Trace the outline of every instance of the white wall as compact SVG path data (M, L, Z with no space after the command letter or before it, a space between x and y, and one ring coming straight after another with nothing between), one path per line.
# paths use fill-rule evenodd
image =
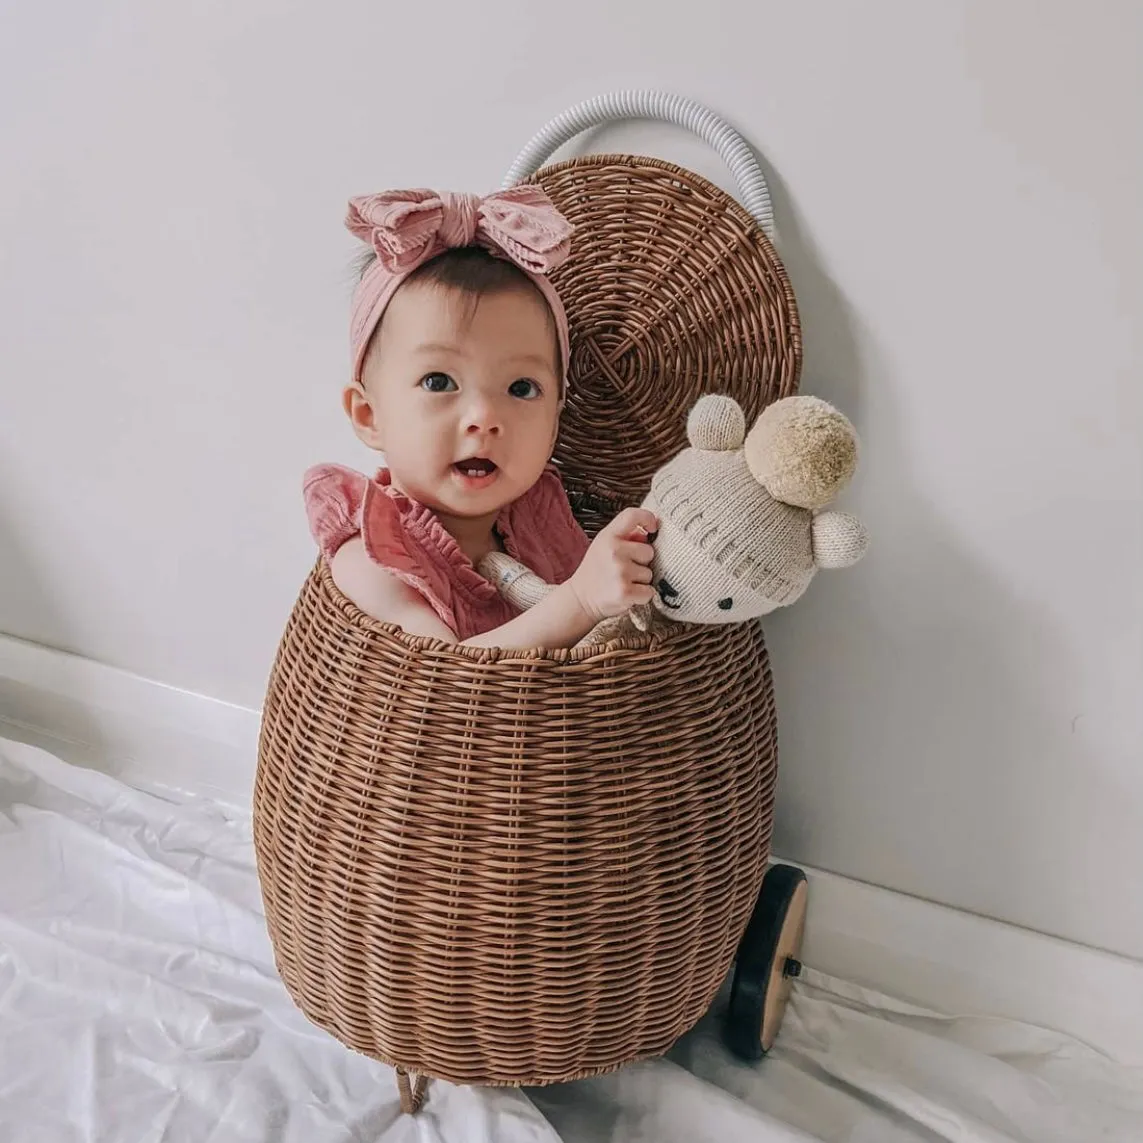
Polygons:
M670 86L722 110L760 147L774 175L783 244L808 329L806 387L842 403L864 431L867 464L850 501L869 519L876 545L862 568L827 578L771 626L785 739L779 850L792 858L1143 958L1143 688L1140 399L1141 6L1131 0L706 2L696 11L649 0L566 4L438 2L439 17L415 18L416 4L190 3L63 3L5 6L0 33L0 250L0 629L215 695L256 706L281 624L312 555L297 490L301 469L322 458L366 464L338 413L352 240L340 228L346 196L399 183L490 188L531 131L569 102L617 86ZM668 129L612 131L608 146L659 153L726 180L702 147Z

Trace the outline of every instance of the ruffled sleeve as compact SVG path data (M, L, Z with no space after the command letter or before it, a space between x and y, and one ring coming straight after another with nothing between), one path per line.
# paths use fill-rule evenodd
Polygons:
M310 531L322 554L329 560L343 544L360 532L361 511L368 481L362 474L338 465L322 465L308 469L303 480L303 494Z
M320 465L307 471L302 485L310 531L323 555L329 560L345 542L361 535L367 556L377 565L418 592L449 627L455 630L456 624L448 578L427 552L422 552L409 533L401 510L384 486L351 469L338 465Z

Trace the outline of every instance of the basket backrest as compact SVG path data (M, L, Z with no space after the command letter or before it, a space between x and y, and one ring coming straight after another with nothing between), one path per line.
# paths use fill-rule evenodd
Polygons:
M719 392L737 399L751 422L766 404L797 390L801 361L801 337L796 305L787 275L769 236L769 198L755 160L740 137L706 110L678 99L665 105L656 93L628 93L580 105L545 127L522 153L505 183L521 180L539 183L576 228L572 257L552 275L569 316L571 346L568 402L555 455L574 503L592 517L643 500L655 470L686 445L685 424L688 410L703 393ZM634 115L682 123L709 138L729 161L758 218L702 176L661 160L632 156L590 156L534 170L556 147L587 125Z

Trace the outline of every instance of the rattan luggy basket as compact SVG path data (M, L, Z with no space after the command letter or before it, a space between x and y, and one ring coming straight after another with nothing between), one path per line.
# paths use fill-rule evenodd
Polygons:
M254 803L255 844L268 924L279 971L294 1000L309 1017L352 1048L397 1066L407 1108L418 1100L407 1074L473 1084L541 1084L601 1073L664 1051L703 1014L724 979L757 898L768 854L776 773L775 714L767 654L759 627L688 627L666 638L607 649L513 652L447 646L373 621L340 595L320 562L303 587L279 648L265 703ZM572 324L571 393L557 454L572 501L589 531L646 492L652 472L684 444L685 411L705 391L729 392L753 418L765 403L796 390L801 351L797 312L786 276L762 224L735 201L696 174L653 159L604 155L514 173L539 181L577 227L573 255L555 276ZM573 119L531 146L532 169L576 126Z

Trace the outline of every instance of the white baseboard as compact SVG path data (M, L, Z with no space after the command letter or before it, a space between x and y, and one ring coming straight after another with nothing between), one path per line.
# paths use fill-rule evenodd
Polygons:
M818 970L945 1014L998 1016L1067 1033L1124 1063L1143 1068L1143 963L836 875L807 869L810 885L804 962Z
M836 875L807 869L810 880L809 911L804 960L819 971L943 1013L992 1015L1064 1031L1125 1062L1143 1067L1143 964ZM249 802L256 759L259 712L180 690L60 652L0 636L0 735L34 742L69 760L110 771L130 781L176 787L241 805Z
M249 803L256 761L260 712L162 684L73 655L0 635L0 734L33 741L70 760L102 769L131 780L153 782L202 793L236 804Z

